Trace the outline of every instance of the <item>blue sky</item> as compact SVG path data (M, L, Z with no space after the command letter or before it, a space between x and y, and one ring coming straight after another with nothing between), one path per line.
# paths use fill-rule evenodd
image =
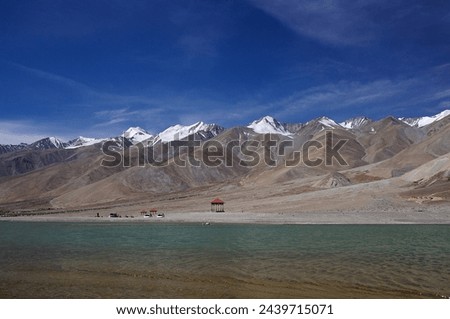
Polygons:
M364 115L377 119L389 115L410 117L435 114L450 107L450 5L448 1L383 0L351 1L316 0L212 0L154 1L114 0L35 0L31 1L0 0L0 144L30 142L45 136L56 136L65 140L81 135L93 137L115 136L130 126L140 126L155 134L173 124L190 124L200 120L217 123L227 127L244 124L266 115L271 115L283 122L302 122L324 115L340 121L353 116Z

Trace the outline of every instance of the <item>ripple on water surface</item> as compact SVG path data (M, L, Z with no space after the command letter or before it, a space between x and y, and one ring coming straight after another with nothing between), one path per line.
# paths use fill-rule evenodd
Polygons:
M152 224L26 223L0 222L0 297L7 297L244 297L290 298L313 297L437 297L450 295L450 227L446 225L213 225L208 227L188 224Z

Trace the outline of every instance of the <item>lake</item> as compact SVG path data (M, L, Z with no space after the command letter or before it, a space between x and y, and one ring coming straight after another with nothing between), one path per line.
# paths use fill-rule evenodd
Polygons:
M197 224L116 223L108 221L93 223L20 222L2 221L0 225L0 298L441 298L450 296L450 225L239 225L215 224L208 226Z

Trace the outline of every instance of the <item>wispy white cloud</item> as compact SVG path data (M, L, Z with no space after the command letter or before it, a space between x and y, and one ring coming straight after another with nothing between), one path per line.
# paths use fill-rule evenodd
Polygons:
M248 105L247 109L260 110L276 110L271 114L287 122L291 118L302 118L308 121L310 116L322 116L322 115L339 117L341 113L355 115L353 110L358 110L365 115L376 114L408 116L409 110L420 110L430 112L447 108L450 94L448 83L448 76L436 76L436 68L431 68L408 78L393 79L383 78L365 82L357 81L343 81L315 86L307 89L300 90L288 96L263 102L266 98L262 98L259 106L255 101Z
M43 138L51 136L55 133L50 130L46 127L41 124L30 121L16 121L0 120L0 144L10 144L31 143ZM56 137L63 140L67 140L66 136L57 135Z
M310 89L298 92L276 103L283 107L283 113L293 113L308 110L318 110L322 109L329 112L351 107L365 105L379 101L385 101L405 91L405 89L413 84L415 80L394 81L388 80L379 80L367 83L341 81L341 82L314 87Z
M416 1L360 0L350 1L340 0L247 0L256 7L273 17L298 34L328 44L336 46L365 46L378 41L382 38L388 38L394 34L396 29L401 30L407 27L410 32L401 36L413 37L421 33L421 29L430 27L430 23L427 19L431 11L436 18L435 22L442 17L439 23L449 24L445 19L445 6L444 1L438 5L431 5L426 1ZM443 8L439 14L439 8Z
M30 67L22 64L10 61L0 60L4 63L14 67L17 69L43 79L61 84L83 92L87 94L95 94L96 92L86 85L69 78L35 68Z
M130 111L129 108L124 108L120 109L113 109L98 111L94 113L95 117L101 120L102 122L96 124L93 126L100 127L109 126L115 124L127 121L133 116L137 115L137 111Z
M342 113L354 113L355 108L362 112L373 109L373 114L397 113L403 116L402 111L412 106L426 107L429 111L448 107L449 89L448 84L447 65L442 65L418 74L412 78L390 79L382 78L370 81L343 81L316 86L306 89L302 89L290 95L274 99L265 87L258 92L250 92L248 96L222 97L210 91L194 90L174 93L164 90L158 94L147 93L140 95L131 95L102 92L72 79L14 63L14 66L43 79L70 87L86 99L74 102L83 105L89 119L76 128L69 128L49 122L13 121L0 120L0 144L9 143L32 142L44 137L56 135L65 141L79 135L98 137L116 136L128 127L138 125L155 134L173 124L191 124L201 120L227 126L239 125L267 114L273 115L284 121L309 120L313 114L337 117Z
M154 134L174 124L191 124L197 121L214 122L220 123L238 120L255 111L244 107L255 99L238 101L233 103L222 100L212 92L201 90L184 91L175 93L163 88L157 92L153 90L141 95L119 94L100 91L85 84L66 77L16 63L6 62L13 66L36 77L62 85L76 91L81 100L71 102L71 106L75 109L82 109L89 118L75 134L80 135L86 135L91 134L95 137L106 137L118 134L129 126L138 124Z
M76 92L80 98L80 101L73 101L74 105L88 107L92 107L94 110L98 107L105 106L109 106L113 108L121 108L139 104L150 105L157 100L151 96L141 95L118 94L102 91L78 81L72 79L68 77L63 76L50 72L31 67L14 62L1 60L0 61L16 68L31 75L69 88Z
M436 92L433 97L433 99L441 99L450 97L450 88L448 89Z
M133 109L129 108L113 109L104 110L95 112L94 116L100 120L92 127L96 129L107 127L115 128L119 129L118 124L121 124L120 129L125 131L126 127L123 126L128 124L133 125L132 123L141 122L147 123L149 127L145 127L145 129L152 133L155 133L155 124L159 127L165 112L167 112L168 108L166 109L158 107L146 109ZM149 126L152 124L152 127Z
M374 39L378 30L377 24L370 15L371 6L378 1L373 0L363 1L315 0L317 1L301 0L248 0L254 5L275 18L294 31L304 36L319 40L319 41L335 45L358 45L365 44Z
M445 101L441 101L438 105L436 109L439 110L450 109L450 100L443 100Z

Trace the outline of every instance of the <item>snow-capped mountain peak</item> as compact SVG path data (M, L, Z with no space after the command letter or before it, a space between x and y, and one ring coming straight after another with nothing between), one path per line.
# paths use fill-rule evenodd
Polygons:
M298 131L302 134L306 134L310 136L319 132L326 130L331 130L339 128L343 128L333 120L327 117L323 116L310 121L309 121L303 125L302 125Z
M328 128L335 128L339 126L335 121L327 117L322 117L318 119L318 123L319 123Z
M153 138L153 135L148 132L145 130L139 127L129 127L122 135L122 136L130 140L133 144L147 140Z
M317 118L306 123L305 126L313 126L318 127L322 129L332 129L340 127L342 127L333 120L327 117L323 116L319 118Z
M223 131L223 128L215 124L207 124L201 121L200 121L190 125L185 126L179 124L171 126L162 132L157 135L155 139L155 143L160 141L164 143L183 139L193 134L201 132L210 132L214 136L218 135L219 133Z
M338 124L347 129L358 129L362 127L367 124L372 122L373 121L368 118L363 116L358 116L360 117L356 117L349 119L348 119Z
M87 137L79 136L79 137L72 140L67 143L66 149L72 149L87 146L93 145L105 141L106 139L89 138Z
M59 148L63 148L65 147L65 143L55 137L49 137L41 139L35 142L30 145L32 149L48 149Z
M255 133L264 134L271 133L269 134L291 135L291 133L287 130L283 124L282 124L277 120L270 116L265 116L260 119L255 121L254 121L247 126L248 128L252 129Z
M55 137L50 137L48 138L51 143L57 148L62 148L64 145L64 143L60 140Z
M441 112L440 113L433 116L428 116L413 118L399 118L399 120L411 126L420 128L427 125L432 124L432 123L442 119L450 115L450 110L445 110Z

